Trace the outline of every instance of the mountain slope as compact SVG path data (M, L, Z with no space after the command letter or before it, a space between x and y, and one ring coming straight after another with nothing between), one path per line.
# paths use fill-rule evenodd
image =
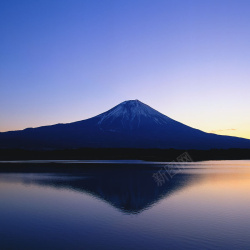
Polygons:
M0 148L15 148L38 149L73 148L87 147L134 148L166 148L189 149L231 148L250 148L250 140L234 137L211 134L192 128L176 121L164 115L145 104L137 100L132 100L123 102L108 111L89 119L66 124L59 124L34 128L30 128L23 130L0 133Z

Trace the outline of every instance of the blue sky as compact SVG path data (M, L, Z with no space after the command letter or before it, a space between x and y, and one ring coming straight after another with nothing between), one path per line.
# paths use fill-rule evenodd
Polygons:
M72 0L0 0L0 131L14 130L57 123L64 123L89 118L102 112L125 100L138 99L174 119L204 131L250 138L250 119L249 115L250 99L250 1L234 0L196 0L150 0L99 0Z

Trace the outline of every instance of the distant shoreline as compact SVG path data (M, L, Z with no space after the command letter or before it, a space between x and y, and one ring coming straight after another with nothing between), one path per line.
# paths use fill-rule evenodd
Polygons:
M117 163L121 163L121 161L135 164L142 162L148 164L152 163L169 162L175 161L177 157L185 152L188 152L194 162L213 160L246 160L250 159L250 149L221 149L201 150L169 149L163 149L119 148L84 148L80 149L47 150L35 150L13 149L0 149L0 161L10 161L33 160L62 161L86 161L87 164L96 161L117 161Z
M199 169L201 165L203 169L204 168L222 168L226 163L226 166L234 168L236 164L238 169L239 167L243 168L250 166L250 160L229 160L229 163L227 160L211 161L189 162L177 162L173 164L172 162L157 162L126 160L108 160L98 160L89 161L77 160L17 160L15 161L0 161L0 175L3 174L14 173L18 174L25 173L33 174L37 173L52 174L58 173L59 174L69 174L76 175L84 173L84 174L93 175L107 173L125 172L129 171L133 172L142 171L147 171L154 172L164 168L168 166L173 169L177 169L179 172L180 166L182 170L192 169Z
M192 162L159 162L155 161L155 162L151 161L135 160L11 160L1 161L0 159L0 165L3 164L103 164L103 165L108 164L112 164L131 165L129 164L138 165L164 165L168 164L175 165L181 164L182 165L192 165L209 164L209 163L216 164L222 164L229 161L232 162L239 162L250 161L250 160L245 159L243 160L211 160Z

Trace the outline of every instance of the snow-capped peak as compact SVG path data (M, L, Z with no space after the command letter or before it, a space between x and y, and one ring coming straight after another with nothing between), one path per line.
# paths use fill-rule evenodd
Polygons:
M112 131L116 130L121 127L131 129L138 128L142 120L145 122L145 119L152 123L160 124L164 124L169 123L172 119L164 115L147 105L138 100L129 100L123 102L111 109L104 113L103 113L98 116L100 119L98 123L101 129L105 127L111 127Z

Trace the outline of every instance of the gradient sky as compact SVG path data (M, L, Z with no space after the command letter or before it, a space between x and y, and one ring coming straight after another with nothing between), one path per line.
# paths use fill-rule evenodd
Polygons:
M99 0L0 0L0 131L7 131L58 123L65 123L85 119L101 113L125 100L138 99L170 117L190 126L209 132L250 138L250 0L233 0Z

